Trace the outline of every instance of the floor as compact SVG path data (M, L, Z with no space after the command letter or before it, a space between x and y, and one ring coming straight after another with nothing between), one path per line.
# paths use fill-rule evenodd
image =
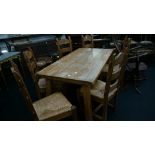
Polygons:
M147 79L139 83L139 87L141 91L141 94L138 94L135 89L132 81L128 82L125 87L120 93L117 99L117 107L115 111L111 109L109 109L108 116L108 120L111 121L154 121L155 119L155 62L153 57L149 62L148 66L148 70L144 73L147 77ZM8 67L5 73L6 79L8 83L8 88L7 90L3 83L1 77L0 80L0 120L3 121L27 121L32 120L32 116L28 110L26 105L20 93L17 85ZM33 100L37 99L34 89L33 83L28 71L26 69L24 78L29 90ZM79 110L79 120L84 120L84 117L83 110ZM70 90L73 94L75 87L71 86L70 86ZM78 109L82 109L84 105L77 105Z
M117 108L115 112L113 111L109 111L109 115L108 120L111 120L116 121L114 120L121 121L151 121L155 120L155 62L153 59L155 58L151 59L148 65L148 70L144 73L147 79L140 82L139 84L139 88L141 92L141 94L139 94L136 90L134 86L134 83L130 81L127 85L121 92L118 97L117 102Z

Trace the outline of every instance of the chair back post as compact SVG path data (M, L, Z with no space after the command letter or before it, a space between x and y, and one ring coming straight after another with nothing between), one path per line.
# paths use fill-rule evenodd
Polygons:
M73 51L72 42L71 38L72 37L68 36L69 41L69 45L71 52Z
M126 35L123 42L122 52L124 53L124 59L122 63L123 64L122 67L120 79L120 88L123 88L124 82L124 78L126 65L128 60L129 48L130 50L131 39L129 39L127 35Z
M124 53L120 52L120 53L116 55L116 54L114 51L110 58L109 63L109 67L106 78L106 83L104 95L105 102L108 102L108 94L116 89L118 90L119 89L120 79L121 72L123 64L122 62L123 62L124 57ZM117 65L117 70L114 69L114 67L116 67Z
M82 47L85 48L93 48L94 47L93 36L94 35L82 35Z
M15 79L22 94L24 98L25 102L26 102L29 109L32 113L33 117L34 120L38 120L38 118L36 113L34 109L32 104L32 100L26 86L22 77L16 64L12 61L11 62L11 70Z
M33 49L29 48L23 52L24 57L28 68L34 81L36 81L36 75L35 75L38 70L37 63L32 50Z
M34 56L33 52L31 48L29 48L23 52L24 57L29 71L34 82L36 91L39 98L41 98L40 90L38 84L39 79L36 75L36 73L38 70L38 69L35 57Z
M110 87L112 75L114 63L114 54L113 52L109 60L109 67L108 72L106 78L106 82L104 94L104 98L103 103L104 103L103 107L104 105L102 115L103 120L107 120L107 116L108 104L108 98L110 90Z
M108 104L108 95L110 90L110 86L112 77L113 70L115 57L115 54L113 53L110 58L109 61L109 65L108 69L109 67L106 78L106 83L104 95L104 103Z
M120 52L120 53L116 55L117 54L113 51L112 55L111 56L109 61L109 65L106 80L106 84L104 94L104 104L105 106L103 110L104 110L103 113L104 116L103 117L106 121L107 115L107 108L109 100L115 96L117 96L117 95L119 88L120 84L120 80L121 72L123 64L122 63L124 59L124 53ZM114 68L115 67L118 66L116 71ZM112 95L109 94L112 93Z
M128 59L128 54L129 50L127 46L126 49L125 47L123 54L124 52L124 59L122 63L122 67L120 79L120 88L122 88L124 84L124 78L125 74L126 66Z
M124 49L124 48L129 46L129 42L128 35L126 35L122 43L122 49Z

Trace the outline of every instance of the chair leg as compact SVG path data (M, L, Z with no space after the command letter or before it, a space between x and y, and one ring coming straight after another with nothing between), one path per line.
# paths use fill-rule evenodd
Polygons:
M103 111L102 115L103 121L106 121L107 119L107 113L108 107L107 102L103 107Z
M75 106L73 104L72 107L72 119L75 121L79 120L77 118L77 110Z
M117 94L116 96L115 94L114 101L113 108L115 112L116 110L117 98Z
M81 102L80 89L78 87L76 94L77 102L80 103L81 103Z
M108 105L111 109L112 108L113 111L117 111L116 110L117 105L116 107L117 101L117 94L116 94L111 102L108 103Z

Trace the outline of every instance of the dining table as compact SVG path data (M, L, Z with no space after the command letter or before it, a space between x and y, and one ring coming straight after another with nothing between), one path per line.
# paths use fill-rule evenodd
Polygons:
M111 55L113 51L113 49L93 48L79 48L64 57L63 57L57 61L36 73L37 76L44 78L46 78L46 91L47 95L50 95L52 91L52 82L54 81L58 81L67 83L76 84L80 85L83 90L82 93L84 101L84 105L85 119L88 120L93 120L92 112L91 95L90 91L92 86L94 85L98 78L101 73L101 72Z

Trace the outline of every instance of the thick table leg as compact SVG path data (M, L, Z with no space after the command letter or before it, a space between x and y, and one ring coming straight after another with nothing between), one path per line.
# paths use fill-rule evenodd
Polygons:
M50 95L56 91L56 84L54 80L50 79L46 79L46 96Z
M47 79L46 80L46 96L50 95L52 90L51 89L51 80Z
M85 112L85 119L88 120L93 120L92 113L91 97L90 91L90 87L88 86L83 86L83 96L84 100Z

